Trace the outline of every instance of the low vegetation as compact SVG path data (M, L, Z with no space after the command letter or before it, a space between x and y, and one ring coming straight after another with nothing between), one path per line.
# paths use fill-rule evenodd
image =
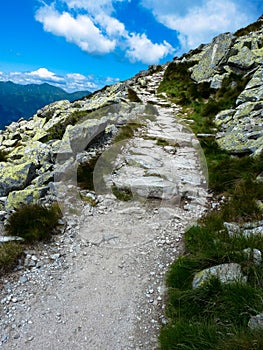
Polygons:
M246 35L247 35L252 32L258 31L258 30L262 29L263 25L263 21L261 20L262 21L257 21L245 27L240 29L233 34L237 37L240 37Z
M135 133L143 124L139 122L133 121L134 122L130 122L120 127L120 128L117 135L116 136L113 141L115 143L129 139L133 137Z
M160 349L201 350L223 350L227 349L258 350L263 348L263 332L249 330L248 323L250 317L262 312L263 284L263 262L255 263L252 253L254 248L263 251L263 243L262 236L258 234L248 237L240 233L230 236L225 227L224 222L234 222L241 225L247 222L262 220L262 210L260 206L263 200L263 183L257 181L258 176L263 172L263 157L244 156L240 157L234 156L220 149L212 137L200 141L206 157L209 173L209 186L217 199L224 198L219 208L210 212L185 233L185 254L173 263L167 275L168 297L166 305L166 315L169 323L161 329L160 338ZM197 84L191 80L188 69L193 63L184 62L179 64L173 63L168 67L164 81L160 86L159 92L164 91L176 102L183 106L183 111L195 122L193 129L195 133L211 133L214 129L213 121L215 114L224 109L234 107L236 98L247 82L247 78L232 74L224 80L221 88L217 91L210 89L206 84ZM196 289L192 289L192 281L195 274L203 269L224 263L240 263L244 275L247 276L247 283L222 284L218 278L210 279Z
M131 190L129 189L119 189L114 185L111 187L112 191L112 192L116 198L122 201L128 201L132 199L133 198L133 194Z
M39 241L47 241L51 239L52 234L56 233L56 229L58 225L58 221L61 215L58 205L54 205L49 208L36 204L31 204L22 206L13 213L9 217L6 227L7 234L13 236L18 236L23 238L26 243L29 243Z
M6 273L12 271L17 264L19 259L20 258L21 258L23 254L23 247L20 243L11 241L11 242L2 243L0 246L0 273Z
M212 132L215 126L213 121L216 114L222 110L231 108L235 106L235 102L239 94L243 90L249 79L249 77L244 77L240 75L232 73L229 76L224 78L221 88L217 90L210 88L210 83L204 82L198 84L191 79L191 74L188 70L197 62L174 62L169 65L167 69L163 80L159 87L158 92L166 92L174 102L180 104L183 108L183 113L187 113L188 117L196 122L191 127L195 133L207 133Z

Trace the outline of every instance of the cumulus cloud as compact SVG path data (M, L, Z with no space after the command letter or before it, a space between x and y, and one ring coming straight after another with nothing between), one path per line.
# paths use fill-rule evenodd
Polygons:
M58 36L64 37L68 42L76 44L82 50L90 54L106 54L114 52L116 50L124 50L124 55L132 62L141 62L147 64L158 63L160 59L172 52L172 47L168 42L164 41L161 43L154 43L147 37L145 33L129 33L122 22L114 16L114 5L119 2L130 2L130 0L98 0L94 1L78 0L58 0L50 5L43 4L38 10L35 16L36 20L43 24L44 30Z
M173 52L173 48L169 43L165 41L161 44L154 44L149 40L145 34L136 34L132 33L130 37L127 40L129 47L126 54L127 56L132 62L141 61L142 63L153 64L157 62L162 58L168 54Z
M65 37L67 41L76 44L84 51L90 53L103 54L111 52L115 49L115 40L111 40L103 35L100 29L96 27L88 15L78 15L75 17L69 13L64 11L65 12L60 13L55 9L53 5L49 6L45 5L38 10L35 17L37 21L43 24L45 31L50 32L56 35Z
M45 68L38 68L40 69L31 72L25 73L25 75L33 77L33 79L48 81L59 82L63 81L63 78L59 76Z
M178 32L178 37L183 49L187 50L195 47L202 43L207 43L217 34L228 31L233 31L252 21L252 17L250 11L244 11L245 6L244 0L196 0L193 5L193 0L164 0L161 2L158 0L141 0L142 5L149 9L151 9L157 20L169 28Z

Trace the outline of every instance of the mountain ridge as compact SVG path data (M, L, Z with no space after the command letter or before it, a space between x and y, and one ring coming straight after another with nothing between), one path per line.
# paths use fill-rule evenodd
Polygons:
M69 93L59 87L56 87L48 83L36 84L28 84L24 85L15 83L11 81L3 82L5 81L0 81L0 129L2 129L13 121L23 118L27 119L33 115L39 109L50 103L60 100L68 100L72 102L90 94L90 91L78 91Z

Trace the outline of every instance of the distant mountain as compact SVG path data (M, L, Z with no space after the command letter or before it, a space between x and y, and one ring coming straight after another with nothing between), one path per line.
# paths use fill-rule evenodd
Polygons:
M72 102L85 96L90 94L90 91L79 91L72 93L68 93L62 89L45 83L39 85L37 84L20 85L9 81L7 82L0 82L0 129L2 129L13 121L15 121L22 117L26 119L35 114L37 110L53 102L66 99Z

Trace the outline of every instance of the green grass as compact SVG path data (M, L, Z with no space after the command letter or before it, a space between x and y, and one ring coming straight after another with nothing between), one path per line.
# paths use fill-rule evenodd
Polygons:
M211 133L215 126L213 120L217 113L222 110L234 107L236 99L247 83L249 79L249 77L232 73L227 77L224 78L221 88L217 90L210 88L210 83L207 82L199 83L194 82L191 78L191 74L189 70L196 62L171 62L165 73L164 78L159 87L158 92L166 92L174 102L179 104L184 108L183 112L187 112L191 119L195 120L195 124L191 126L193 131L196 133Z
M257 176L263 172L263 156L253 157L247 155L236 157L219 148L213 137L199 140L206 157L209 174L209 188L217 198L226 197L219 210L211 211L185 233L185 254L174 262L167 273L166 280L168 291L166 306L166 316L169 323L160 330L160 349L201 350L229 350L238 349L247 350L263 348L263 333L250 330L247 325L250 317L262 312L263 284L263 263L255 264L252 254L246 253L246 249L257 249L263 252L263 240L261 234L247 237L240 233L230 237L223 222L235 222L239 224L253 221L262 220L262 211L257 203L263 202L263 184L257 181ZM179 104L183 107L184 118L193 119L195 123L191 127L195 133L215 133L214 117L219 111L234 107L237 98L251 77L231 74L223 80L221 88L217 90L210 89L207 84L197 84L191 79L189 69L196 62L172 62L167 69L163 81L160 85L159 92L166 92L172 101ZM222 284L217 278L209 280L197 289L192 289L192 282L196 273L204 269L223 263L237 263L241 265L243 274L247 276L247 283ZM245 31L254 30L253 26L245 29Z
M133 137L135 133L143 124L139 122L133 121L135 122L131 122L120 127L120 128L117 135L116 136L113 141L115 143L129 139Z
M6 226L6 230L9 235L22 237L26 242L48 241L55 232L58 225L58 221L61 215L58 205L54 205L49 208L36 204L31 204L22 206L10 215Z
M112 192L116 198L122 201L128 201L132 199L133 198L133 194L132 194L131 190L127 189L119 189L114 185L111 187L112 191Z
M23 253L23 247L20 243L11 241L11 242L2 243L0 246L0 273L6 273L12 271L17 264L18 263L18 259L22 257Z

